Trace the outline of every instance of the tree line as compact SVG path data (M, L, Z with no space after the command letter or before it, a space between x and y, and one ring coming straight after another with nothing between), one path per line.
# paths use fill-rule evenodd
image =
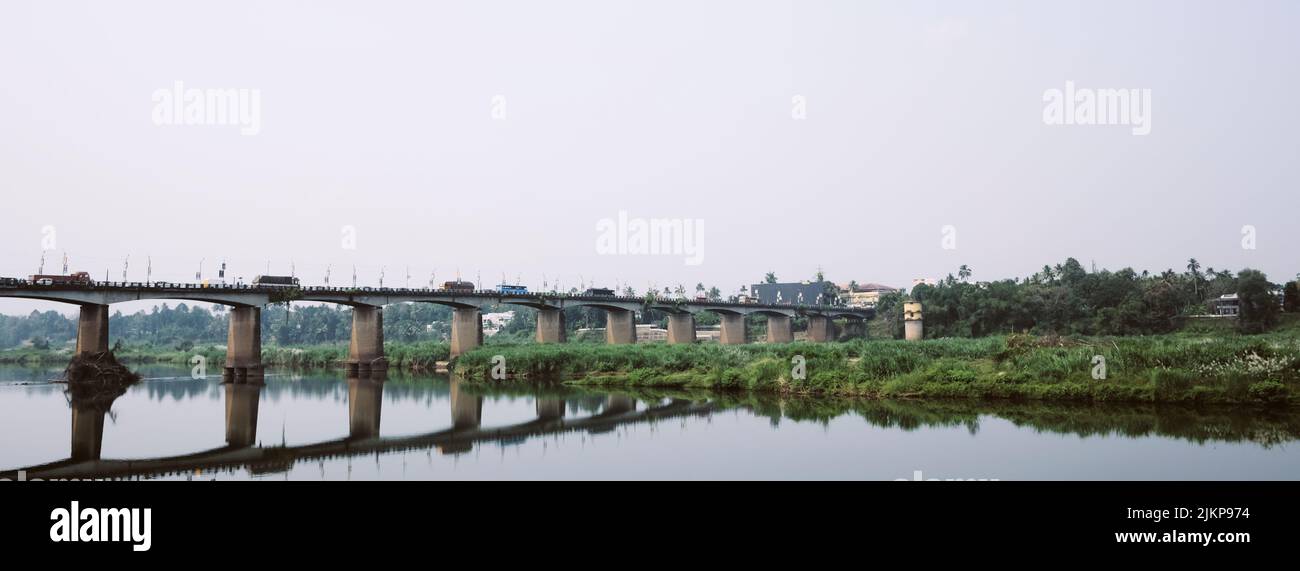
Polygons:
M1187 317L1213 313L1211 304L1223 295L1238 294L1240 310L1236 325L1243 333L1263 332L1276 324L1281 310L1300 311L1300 301L1295 280L1280 288L1259 271L1246 268L1234 275L1231 271L1202 267L1194 258L1189 260L1185 271L1139 272L1132 269L1088 271L1074 257L1054 266L1046 266L1028 278L993 281L972 281L973 270L963 265L957 276L951 274L936 284L919 284L910 291L882 295L876 309L897 336L902 332L902 302L912 300L922 303L926 337L972 337L1019 332L1091 335L1126 335L1166 333L1177 329ZM1276 293L1284 291L1282 301Z

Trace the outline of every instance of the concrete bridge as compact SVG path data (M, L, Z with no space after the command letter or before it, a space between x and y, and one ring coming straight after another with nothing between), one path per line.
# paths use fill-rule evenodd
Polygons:
M638 411L636 399L622 395L608 395L600 412L576 418L566 418L566 400L560 396L536 398L536 417L532 420L500 427L482 427L483 396L466 390L459 381L453 380L450 396L452 426L432 432L408 436L381 437L379 432L384 382L381 374L371 378L351 375L348 380L348 437L298 446L256 446L257 409L264 384L225 383L225 418L226 446L191 454L149 459L102 459L101 454L105 411L101 408L91 408L72 403L72 440L70 458L45 464L0 471L0 478L17 480L20 472L29 480L128 478L187 474L248 468L252 474L287 471L296 462L368 455L398 451L435 449L444 455L470 452L477 442L515 443L538 437L569 432L606 433L624 425L681 417L708 415L718 409L716 403L673 400L665 404L646 402L646 407Z
M607 344L635 343L635 312L657 309L668 314L668 343L695 343L695 314L713 312L721 318L721 343L746 344L745 316L766 315L768 343L793 342L792 319L801 315L808 319L808 339L817 343L833 339L833 319L846 319L851 328L861 328L864 321L873 317L875 310L822 305L744 303L706 300L664 300L637 297L576 295L557 293L507 294L489 290L469 292L435 289L375 288L217 286L100 282L83 285L37 285L22 281L0 286L0 297L36 299L80 305L76 353L108 351L108 305L130 301L153 300L181 300L214 303L230 307L225 374L238 381L262 376L260 308L271 303L298 301L324 302L350 306L354 312L347 369L359 372L385 370L382 307L398 303L432 303L452 307L450 354L455 357L483 344L482 308L502 303L537 309L537 343L565 342L565 308L588 307L605 310Z

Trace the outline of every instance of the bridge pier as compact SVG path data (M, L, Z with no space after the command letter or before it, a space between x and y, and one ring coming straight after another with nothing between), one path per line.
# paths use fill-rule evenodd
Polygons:
M918 302L904 302L905 338L908 341L919 341L923 339L923 326L922 305Z
M468 393L463 390L463 383L457 378L452 378L450 388L450 401L452 412L452 423L454 429L472 429L480 427L482 411L483 399L481 395Z
M565 319L563 309L538 309L536 317L536 343L562 343L566 341Z
M815 342L826 342L832 340L834 336L834 326L831 318L824 316L812 315L808 317L808 340Z
M453 308L453 314L451 327L450 356L455 357L482 345L482 315L478 308L458 308Z
M724 345L739 345L746 343L745 316L740 314L731 314L721 313L720 343Z
M380 422L383 392L383 378L362 378L358 376L349 376L348 380L349 394L349 437L354 438L373 438L380 436Z
M687 313L678 314L672 313L668 315L667 340L668 344L689 344L696 342L695 321L694 315Z
M383 319L382 307L370 306L355 306L353 310L353 318L349 356L346 366L348 374L364 375L376 371L386 371L388 365L384 351Z
M782 315L767 315L767 343L789 343L793 341L792 318Z
M225 415L226 441L230 446L241 447L253 446L256 442L256 433L260 396L263 386L259 384L245 384L225 383Z
M85 304L80 306L76 350L76 354L99 352L107 352L109 348L109 328L108 305L94 304Z
M536 398L536 404L537 418L543 420L555 420L563 418L565 414L566 401L562 399L550 399Z
M865 336L865 321L860 319L848 318L845 321L843 334L847 337L852 337L856 338Z
M261 361L261 342L260 307L246 306L232 307L229 313L229 328L227 346L227 355L224 374L225 380L239 382L259 382L263 376L263 369Z
M75 461L92 460L98 460L101 456L105 411L97 407L82 402L73 402L72 408L71 451L70 458Z
M602 415L609 415L622 414L635 411L636 407L636 400L632 397L621 395L611 395L607 397L604 409Z
M636 342L636 336L634 312L629 310L609 308L606 310L606 343L611 345L618 344L631 344Z

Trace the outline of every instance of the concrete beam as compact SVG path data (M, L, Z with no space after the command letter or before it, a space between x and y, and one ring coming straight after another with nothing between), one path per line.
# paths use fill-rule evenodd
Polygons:
M636 336L634 312L629 310L606 308L606 343L611 345L618 344L631 344L636 342Z
M349 355L346 365L349 374L366 375L376 371L386 371L388 366L384 351L383 316L381 307L365 306L356 306L352 308L353 318Z
M815 342L825 342L833 340L834 336L834 327L833 322L830 317L815 315L808 316L808 340Z
M919 341L923 339L923 324L922 305L918 302L904 302L905 338L908 341Z
M689 344L696 342L695 319L692 314L668 314L667 342L670 344Z
M563 310L557 309L538 309L536 317L536 343L562 343L566 341L565 319Z
M261 347L260 336L261 332L259 307L233 307L229 313L229 328L225 369L225 380L239 382L260 382L264 372L261 360Z
M478 308L453 308L450 347L450 356L455 357L461 355L481 345L482 341L482 315Z
M80 311L76 349L76 354L99 352L107 352L109 348L109 326L108 305L88 304L81 306Z
M793 335L792 320L789 316L771 315L767 315L767 343L789 343L793 341Z
M745 319L744 315L723 313L718 315L721 319L720 342L724 345L738 345L746 343Z
M247 384L225 383L225 417L226 441L230 446L243 447L253 446L256 442L256 433L260 396L263 386L259 384Z

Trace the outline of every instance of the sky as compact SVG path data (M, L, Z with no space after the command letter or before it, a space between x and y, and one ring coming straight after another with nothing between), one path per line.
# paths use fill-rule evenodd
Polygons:
M1069 257L1100 268L1184 269L1190 256L1215 269L1258 268L1280 283L1300 273L1298 209L1300 4L1290 1L874 2L826 1L138 2L8 0L0 9L0 277L36 274L44 250L47 273L59 272L66 252L72 269L119 281L128 256L128 280L190 281L226 260L232 276L293 273L309 284L350 285L354 265L359 285L403 286L450 280L579 286L717 286L728 295L772 272L784 281L812 278L820 268L828 279L910 286L914 277L940 278L967 264L978 281L1022 277ZM1049 124L1044 95L1074 87L1148 94L1147 135L1133 125ZM240 125L194 124L163 114L159 93L179 83L202 94L237 89L258 104ZM694 255L601 249L602 230L622 214L631 221L668 220L694 229ZM0 299L0 314L76 309L54 303Z

